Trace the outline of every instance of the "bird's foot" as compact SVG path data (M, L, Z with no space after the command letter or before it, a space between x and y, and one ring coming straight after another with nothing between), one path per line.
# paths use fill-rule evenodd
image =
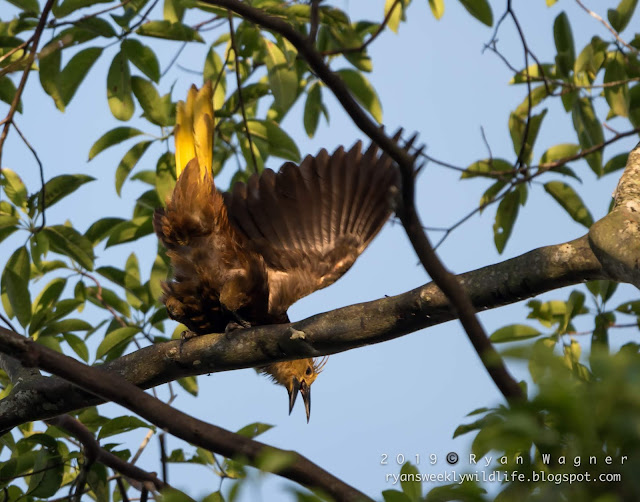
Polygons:
M180 336L180 342L179 349L180 353L182 353L182 349L185 342L190 339L194 338L199 335L195 332L188 330L183 330Z
M251 327L251 324L238 317L239 322L232 321L227 324L225 328L225 337L229 338L233 332Z

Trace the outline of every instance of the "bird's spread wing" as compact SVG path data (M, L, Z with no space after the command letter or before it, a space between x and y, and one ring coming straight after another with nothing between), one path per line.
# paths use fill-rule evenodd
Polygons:
M398 184L397 170L388 155L378 155L378 148L373 144L364 152L359 141L347 152L341 147L330 156L324 149L316 156L307 156L299 166L292 163L285 163L277 174L267 169L260 176L252 175L247 184L239 182L224 196L230 221L248 240L250 246L263 257L267 266L269 285L269 310L273 313L284 313L292 303L316 290L330 285L347 271L380 229L391 213L391 189Z

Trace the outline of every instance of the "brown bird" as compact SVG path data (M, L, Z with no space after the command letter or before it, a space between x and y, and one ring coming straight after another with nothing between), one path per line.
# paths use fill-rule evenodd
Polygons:
M323 149L315 156L307 156L300 165L285 163L276 174L269 169L250 177L247 184L238 182L228 194L217 191L211 174L214 124L210 82L198 90L192 85L185 103L178 103L175 137L176 149L177 182L165 209L157 209L154 216L154 229L165 246L173 268L173 280L163 284L164 292L162 300L172 318L184 324L196 334L220 332L237 323L247 326L290 322L286 311L297 300L334 282L347 271L377 233L390 215L392 191L398 182L397 170L388 156L379 154L376 146L372 145L363 153L360 141L347 152L340 148L330 155ZM274 363L257 369L288 390L290 414L299 391L303 398L308 422L310 414L310 388L325 362L307 358L293 361Z

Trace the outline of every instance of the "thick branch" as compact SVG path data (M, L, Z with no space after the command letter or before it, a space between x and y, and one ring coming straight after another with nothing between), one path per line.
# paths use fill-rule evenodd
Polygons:
M289 359L335 353L396 338L455 318L446 298L433 282L400 295L342 308L287 325L263 326L234 332L232 336L213 334L190 339L181 346L179 340L153 345L109 362L102 367L118 374L139 387L147 388L187 376L258 366ZM586 236L568 243L540 248L504 262L460 275L458 279L478 310L485 310L516 302L560 287L606 277L590 248ZM0 402L0 430L10 429L22 423L51 417L100 402L100 400L55 377L37 377L17 383L10 395ZM291 341L290 327L305 333L305 340Z
M595 254L601 262L603 267L611 277L618 281L631 283L640 288L639 252L640 248L640 142L629 154L625 170L619 181L615 195L615 205L611 212L592 226L589 232L589 242Z
M277 474L308 487L320 489L339 501L362 501L371 500L365 495L324 470L296 452L280 450L194 418L149 395L117 374L95 367L91 367L2 328L0 332L0 351L18 359L26 366L34 366L63 378L104 399L121 405L181 439L229 458L245 458L251 465L258 466L269 453L285 455L291 462Z

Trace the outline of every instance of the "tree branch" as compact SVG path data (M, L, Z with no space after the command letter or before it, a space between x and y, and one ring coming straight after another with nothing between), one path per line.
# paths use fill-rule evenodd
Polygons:
M177 340L153 345L106 363L101 368L118 374L139 387L149 388L183 377L256 366L303 357L331 354L396 338L456 318L443 292L433 282L400 295L349 306L290 324L262 326L235 332L232 338L217 334L195 337L183 343ZM504 262L460 275L459 279L478 310L486 310L517 302L550 290L590 280L607 278L584 237L567 243L540 248ZM78 389L58 377L35 377L17 383L9 396L0 402L0 430L6 430L26 422L48 418L102 402L98 398ZM291 341L291 328L305 333L305 340ZM11 333L1 328L0 333Z
M157 477L156 473L150 473L124 460L112 453L102 448L91 432L78 420L68 415L63 415L47 420L49 424L64 430L76 438L85 448L87 457L91 458L95 461L103 464L126 477L144 484L148 484L158 490L162 489L169 486Z
M0 350L18 359L26 366L34 366L58 376L81 387L86 391L121 405L170 433L190 443L220 454L226 457L246 459L251 466L258 467L268 454L285 455L291 461L276 474L313 489L319 489L339 501L372 501L368 497L294 451L284 451L236 434L192 417L149 395L117 374L95 367L88 366L26 338L4 329L0 329Z

